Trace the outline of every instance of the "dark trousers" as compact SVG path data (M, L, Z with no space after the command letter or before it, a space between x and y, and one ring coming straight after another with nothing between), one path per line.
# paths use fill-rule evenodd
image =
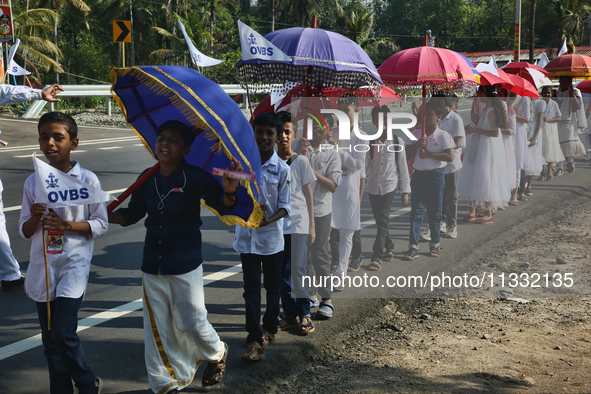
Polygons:
M50 394L74 394L72 379L81 394L90 394L98 391L94 384L96 377L87 365L81 342L77 334L78 312L84 296L76 299L59 297L50 303L52 328L50 332L48 328L47 304L43 302L36 303L42 334L42 342L45 348L44 353L48 363L50 379Z
M262 328L272 333L276 333L277 329L276 324L280 309L280 299L281 277L283 258L283 251L271 255L243 254L240 255L242 264L244 285L244 292L243 296L245 300L246 318L247 343L255 341L262 345ZM261 266L264 279L263 282L266 292L266 310L263 317L263 327L260 326L261 304Z
M307 265L308 275L312 278L316 278L313 282L325 284L323 278L330 278L330 262L328 253L329 245L329 238L331 230L331 213L324 216L315 217L315 224L316 238L312 245L308 246ZM328 286L310 287L310 295L314 295L318 294L325 299L330 299L332 295L329 282Z
M308 288L303 282L306 275L307 243L308 234L285 234L284 237L285 244L283 256L283 266L281 286L281 299L284 313L287 318L292 319L297 316L302 317L310 317L310 304Z
M339 254L340 235L340 231L332 227L330 235L330 240L331 260L333 267L338 266L340 253ZM356 259L361 258L362 254L361 235L361 230L355 230L353 236L352 242L351 259Z
M430 246L439 246L440 238L440 230L442 203L443 197L445 168L441 168L434 170L422 171L414 170L411 180L411 204L409 244L409 248L419 249L419 237L425 211L428 210L430 232L431 237Z
M458 189L459 171L449 174L445 174L445 182L443 198L442 211L442 221L445 222L448 227L453 226L457 226L457 211L458 193Z
M372 259L382 259L388 250L394 250L394 244L389 235L389 228L388 230L392 202L395 194L395 190L391 192L383 195L368 194L373 214L377 227L377 231L376 238L373 245L373 250Z

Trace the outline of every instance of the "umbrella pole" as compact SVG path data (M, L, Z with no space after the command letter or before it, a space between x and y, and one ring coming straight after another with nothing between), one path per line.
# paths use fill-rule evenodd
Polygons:
M426 132L426 85L427 84L423 83L422 92L422 115L421 113L422 121L422 138L425 138Z
M251 118L253 118L253 111L250 93L249 89L247 76L245 68L245 65L243 65L243 70L245 81L247 93L248 102L251 115Z
M118 206L130 195L135 191L153 175L160 167L160 162L158 162L144 174L139 178L126 190L120 195L118 199L110 203L107 207L107 212L109 213L113 211Z
M49 279L48 265L47 256L47 244L46 233L44 229L42 227L43 241L44 256L45 268L46 280L47 308L48 326L48 330L51 331L51 321L50 302Z

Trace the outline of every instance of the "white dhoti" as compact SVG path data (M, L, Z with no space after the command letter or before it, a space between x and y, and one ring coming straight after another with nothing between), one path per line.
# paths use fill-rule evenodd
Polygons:
M203 279L203 269L200 265L197 269L183 275L155 275L144 273L143 278L144 299L143 297L144 316L145 360L150 387L155 393L164 394L175 388L180 390L190 384L199 365L203 362L217 362L223 357L224 347L212 325L208 321L204 300Z

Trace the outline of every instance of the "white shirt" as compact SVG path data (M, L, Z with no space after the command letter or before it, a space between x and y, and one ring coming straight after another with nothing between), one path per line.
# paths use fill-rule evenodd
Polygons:
M533 113L532 119L530 120L529 127L528 140L534 137L535 133L538 123L538 119L539 113L543 113L546 108L546 103L543 99L539 98L532 101ZM539 131L537 139L541 142L542 131L545 123L543 119L543 115L542 115L540 131Z
M309 216L307 204L303 190L303 186L316 181L316 177L306 156L298 155L293 161L289 167L291 171L291 214L283 219L284 223L283 228L284 234L308 234L309 230Z
M41 90L28 87L24 86L15 86L3 84L0 84L0 105L13 104L19 104L27 101L38 100L42 100Z
M260 189L263 195L259 197L259 202L267 206L266 217L270 217L280 209L285 209L289 215L291 211L291 176L289 167L280 159L275 151L273 154L262 166L262 173ZM283 229L283 218L266 226L254 229L248 228L244 228L240 225L236 225L235 237L233 244L234 249L239 253L265 255L271 255L279 252L284 249Z
M349 140L341 139L337 140L341 162L342 174L342 181L333 196L332 207L333 214L331 224L333 228L356 230L360 229L360 180L365 178L365 161L366 147L368 141L362 140L355 134L351 132ZM336 127L333 135L339 135ZM362 134L366 133L360 130Z
M311 167L321 175L330 179L338 186L341 185L342 179L341 161L339 153L331 147L323 146L319 147L315 152L310 144L307 151L307 156L310 163ZM322 186L315 180L311 185L314 198L314 217L322 217L332 213L332 201L333 197L331 192Z
M451 135L454 140L458 137L461 137L461 143L459 148L455 148L454 155L454 160L446 165L445 173L448 174L456 172L462 168L461 156L462 152L462 147L466 147L466 138L463 120L458 114L451 110L446 117L438 122L438 128L447 132Z
M89 276L91 259L93 254L94 238L107 232L108 226L108 217L105 203L98 203L64 208L54 208L55 212L64 220L79 222L88 222L91 229L91 235L83 235L78 233L65 231L64 236L64 245L62 254L47 254L49 277L50 301L57 297L74 298L80 298L85 292ZM46 282L42 231L40 223L32 238L30 253L30 261L25 282L25 291L30 298L38 303L47 301L46 292ZM23 199L19 224L19 230L22 237L27 239L23 232L23 224L31 218L30 210L32 205L38 202L35 173L25 180ZM72 161L76 164L67 174L100 189L100 182L94 173L80 167L78 162Z
M369 175L368 186L368 193L382 196L395 190L398 182L398 171L400 168L401 189L403 193L411 193L410 180L403 140L400 137L396 143L391 140L387 140L382 144L380 140L375 140L371 142L376 146L371 147L374 151L372 160L369 152L366 153L366 168ZM396 155L395 150L403 149L398 154L398 164L395 159ZM395 144L400 144L400 146L394 145Z
M442 130L437 127L433 133L429 136L427 136L426 150L433 153L443 153L444 150L449 149L455 149L455 144L450 134ZM449 162L441 161L430 158L420 158L419 154L419 150L416 152L413 167L416 170L423 171L432 170L445 167ZM422 129L417 129L413 131L413 135L419 140L422 136ZM407 145L413 145L419 141L414 141L409 138L406 142Z

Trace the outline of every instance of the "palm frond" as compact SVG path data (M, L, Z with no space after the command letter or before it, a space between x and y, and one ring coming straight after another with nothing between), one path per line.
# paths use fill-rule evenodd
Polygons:
M19 47L19 52L26 58L30 61L36 63L40 66L46 69L46 71L52 68L56 71L60 72L64 71L61 65L53 59L38 51L33 48L21 44Z

